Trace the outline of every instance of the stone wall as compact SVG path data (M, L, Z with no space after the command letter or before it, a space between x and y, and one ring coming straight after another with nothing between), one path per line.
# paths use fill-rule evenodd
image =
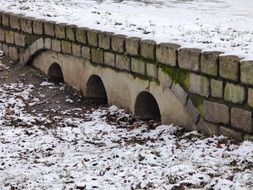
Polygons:
M9 56L14 60L23 64L28 64L41 52L47 50L52 50L64 54L72 55L78 57L89 60L91 64L98 65L116 70L120 72L126 72L136 77L157 82L157 85L162 85L163 87L172 91L186 108L198 127L197 130L210 135L217 134L221 134L238 139L248 139L252 138L253 132L252 115L253 107L253 61L242 61L239 57L231 55L225 55L220 52L204 52L200 49L188 48L183 48L176 44L166 43L157 44L154 41L121 35L103 31L94 30L87 28L79 28L76 26L42 20L38 20L5 12L0 13L0 48Z

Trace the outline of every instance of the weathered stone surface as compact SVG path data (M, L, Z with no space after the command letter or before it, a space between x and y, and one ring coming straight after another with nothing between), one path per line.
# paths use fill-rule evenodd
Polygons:
M65 41L61 41L61 43L62 53L71 54L72 54L72 46L71 42Z
M104 49L109 50L111 46L111 35L114 33L104 32L100 32L98 38L99 36L99 47Z
M135 56L139 55L140 43L141 39L140 38L132 37L128 37L130 38L126 38L125 41L126 50L127 54Z
M135 73L142 74L140 75L145 75L146 71L146 63L143 61L139 59L135 58L131 58L131 71Z
M32 24L33 32L34 34L39 35L43 35L43 21L38 19L34 20L33 20Z
M20 30L21 28L20 19L20 15L10 15L10 27L16 30Z
M74 42L75 42L75 31L77 27L78 26L73 25L70 25L66 26L66 36L67 40Z
M205 121L201 118L200 117L200 121L199 119L197 130L201 132L201 133L209 136L220 135L220 127L218 125Z
M193 122L196 124L198 123L200 115L198 111L194 105L193 104L191 100L189 98L186 105L186 109L189 114L191 117Z
M14 44L14 32L10 31L5 31L5 37L6 43L13 44Z
M253 107L253 89L252 88L248 88L248 105L251 107Z
M252 133L253 132L252 117L252 113L249 111L243 109L237 108L235 108L235 107L231 109L231 124L233 128L239 129L243 131L248 133Z
M251 135L245 135L243 138L243 140L252 141L253 143L253 134Z
M59 38L60 39L65 39L66 37L66 24L64 23L57 23L55 26L55 37Z
M88 47L82 47L81 52L83 58L90 60L91 59L91 55L90 48Z
M81 55L81 45L80 45L73 43L72 44L72 52L74 56L80 57Z
M155 60L155 56L156 42L151 40L142 40L140 43L140 48L141 56L142 56L147 59L154 60Z
M130 71L130 58L126 56L120 55L116 55L116 68L121 69L119 70L123 70Z
M52 47L52 42L51 38L45 38L45 48L47 49L51 49Z
M16 47L9 47L9 56L12 60L17 61L19 58L18 51Z
M220 135L223 135L227 137L230 137L236 140L240 141L244 138L242 138L242 134L241 133L236 131L232 129L231 129L221 126L220 129Z
M183 105L186 105L186 103L188 95L187 94L182 87L178 84L174 82L173 83L171 89L171 90L173 93L177 98Z
M170 89L172 84L172 80L171 77L160 68L158 68L158 80L160 81L160 85L162 85L164 90L166 89Z
M25 47L25 35L23 34L18 33L14 33L14 37L15 45Z
M50 36L55 36L55 23L54 22L46 21L48 22L44 22L44 34Z
M158 78L158 68L156 64L148 63L146 65L146 75L149 77L156 79Z
M219 55L223 52L214 52L208 51L210 52L202 52L201 55L201 62L200 60L201 66L201 72L202 72L209 75L213 76L217 76L218 74L218 69L219 59Z
M32 23L33 19L31 18L25 17L27 18L21 17L20 21L21 25L21 29L22 31L27 33L32 34Z
M126 36L122 35L112 35L111 38L111 44L112 50L116 52L123 53L125 52L125 40Z
M0 29L0 40L1 42L5 42L5 32L1 27Z
M9 27L10 25L10 19L9 14L7 14L3 13L2 16L2 25L5 26Z
M9 50L7 49L9 49L7 45L5 44L3 44L3 49L2 49L4 53L5 56L8 56L9 54Z
M98 47L98 37L99 31L95 30L89 30L91 29L87 30L87 32L88 44L95 47Z
M103 58L103 50L98 48L92 48L91 51L91 60L95 63L99 64L103 64L104 63Z
M82 28L78 27L80 28L76 28L75 32L76 30L76 41L83 44L87 44L87 33L86 32L87 28L81 27Z
M178 59L179 67L183 68L184 69L189 70L198 71L200 67L200 59L201 51L200 49L192 48L180 48L178 51Z
M253 61L241 61L240 64L241 70L240 68L241 74L240 73L241 81L242 82L245 84L253 85Z
M206 77L199 75L198 75L191 73L190 76L190 92L203 96L208 97L210 93L209 87L210 85L209 79L206 78Z
M224 95L224 99L227 101L229 101L235 103L242 104L244 101L246 97L245 92L245 91L244 87L237 85L235 85L231 83L227 83L225 87Z
M45 39L41 38L37 40L36 41L37 49L40 50L45 48L44 44L44 40Z
M223 97L223 81L212 79L211 80L211 95L212 97L221 98Z
M204 105L205 119L210 122L219 124L220 123L225 124L229 124L229 110L228 106L222 104L206 101L205 100Z
M30 54L31 55L35 54L36 51L37 53L37 45L38 44L34 43L30 46L29 47L28 49Z
M61 41L60 40L52 39L52 50L57 52L61 52Z
M219 59L219 74L224 78L232 80L237 81L239 76L239 58L236 56L225 55L221 55Z
M114 54L110 52L104 52L104 62L105 64L110 66L115 67L115 61L116 57L115 59L115 54Z
M180 46L176 44L166 43L160 43L156 48L156 58L158 62L168 65L172 66L176 66L177 62L177 49L181 48L180 47Z

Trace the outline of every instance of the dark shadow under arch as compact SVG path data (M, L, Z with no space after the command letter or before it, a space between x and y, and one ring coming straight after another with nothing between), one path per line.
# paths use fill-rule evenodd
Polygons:
M152 94L146 91L142 91L137 97L136 99L135 106L135 114L136 118L143 120L160 120L161 118L160 110L156 100L155 99Z
M48 77L50 81L57 83L62 83L60 82L64 83L64 79L61 67L60 68L59 64L55 63L53 63L50 67L48 71Z
M86 94L87 98L88 98L93 101L97 103L98 104L106 104L108 103L106 90L104 85L103 82L100 77L96 75L92 75L89 79L86 86Z

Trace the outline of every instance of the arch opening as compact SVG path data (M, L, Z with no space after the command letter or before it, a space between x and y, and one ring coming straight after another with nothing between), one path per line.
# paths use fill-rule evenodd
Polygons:
M139 94L136 99L135 106L135 115L137 119L146 120L161 120L161 116L160 111L158 104L156 100L151 93L144 91L140 93Z
M88 99L94 103L99 104L107 104L108 102L106 90L104 85L103 82L100 77L96 75L92 75L89 79L86 86L86 95Z
M64 79L61 67L60 68L59 64L55 63L53 63L50 67L48 71L48 77L50 81L57 83L64 83Z

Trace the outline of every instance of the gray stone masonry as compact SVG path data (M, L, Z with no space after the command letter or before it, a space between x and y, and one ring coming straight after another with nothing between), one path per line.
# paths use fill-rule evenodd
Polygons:
M223 81L212 79L211 80L211 96L214 97L219 98L223 98Z
M253 107L253 89L252 88L248 88L248 105L251 107Z
M10 26L10 18L8 13L3 13L2 16L2 25L8 27Z
M231 109L231 123L232 127L243 131L248 133L252 133L253 132L252 119L252 113L249 111L235 107Z
M91 55L90 48L88 47L82 47L81 52L81 56L86 59L89 60L91 59Z
M158 68L158 79L160 82L160 83L163 87L163 89L170 89L172 84L172 80L171 77L160 68Z
M213 102L205 101L204 103L204 107L205 119L210 122L219 124L220 123L228 125L229 123L229 108L225 105Z
M10 27L15 30L20 30L21 29L20 20L20 15L10 15Z
M109 50L111 46L110 43L111 45L111 36L113 33L106 32L102 32L100 33L99 34L99 41L98 39L99 43L99 48L102 48L106 50Z
M135 73L142 74L140 75L145 75L146 73L146 63L143 61L139 59L135 58L131 58L131 71Z
M242 134L239 132L232 129L231 129L221 126L220 129L220 135L224 135L225 136L230 137L238 141L241 141L242 139Z
M0 28L0 42L5 42L5 31L4 30Z
M155 56L156 42L151 40L142 40L140 44L140 48L141 56L147 59L154 60L155 60Z
M74 56L81 57L81 45L73 43L72 44L72 52Z
M34 34L39 35L43 35L43 20L36 20L38 19L34 20L32 24L33 32Z
M200 121L199 119L197 130L204 134L211 136L215 135L219 135L220 133L220 127L218 125L205 121L201 118L200 117Z
M76 37L75 36L75 31L77 27L78 26L72 25L67 25L66 28L66 39L69 41L75 42Z
M63 53L68 54L72 54L72 46L71 42L67 41L61 41L62 54Z
M119 70L123 70L130 71L130 58L126 56L120 55L116 55L116 68L121 69Z
M97 30L93 30L87 29L87 34L88 44L95 47L98 47L98 37L99 31Z
M208 97L210 93L210 86L209 88L210 84L209 79L203 76L199 75L198 75L191 73L190 76L190 87L189 91L196 94L203 96Z
M245 101L246 97L245 91L244 87L230 83L227 83L225 87L224 94L224 99L227 101L234 103L242 104Z
M91 51L91 60L95 63L99 64L103 64L104 63L103 58L103 50L101 49L96 48L92 48Z
M111 46L113 51L120 53L124 53L125 51L125 40L126 36L122 35L112 35L111 38Z
M115 54L114 54L110 52L104 52L104 63L109 66L115 67Z
M47 49L51 49L52 47L52 39L50 38L46 38L45 41L45 48Z
M25 17L27 18L21 17L20 21L21 25L21 31L25 32L26 33L32 34L32 23L33 19L31 18Z
M174 82L173 83L171 89L171 90L173 93L184 106L186 105L187 98L188 96L187 94L182 87L178 84Z
M87 28L81 27L82 28L77 28L76 31L76 38L77 42L84 44L83 45L87 44L87 31L86 33Z
M5 34L5 39L6 43L13 44L14 44L14 32L10 31L6 31Z
M180 46L176 44L166 43L162 43L158 45L157 44L156 51L156 58L158 62L168 65L172 66L176 66L177 62L177 49L181 48L180 47Z
M219 62L219 72L220 76L226 79L228 79L232 80L237 81L239 76L239 58L237 56L225 55L220 55Z
M66 24L64 23L57 23L55 26L55 37L61 39L65 39L66 37Z
M199 71L200 64L200 60L201 50L194 48L180 48L178 51L178 59L179 67L187 70L198 71Z
M44 34L50 36L54 37L55 35L55 23L53 22L46 21L48 22L44 22Z
M187 111L191 117L194 123L195 123L196 125L199 120L200 115L199 112L195 107L190 99L188 99L186 106Z
M61 52L61 41L56 39L52 39L52 50L57 52Z
M217 76L218 75L218 71L219 55L223 52L202 52L201 55L201 59L200 64L201 62L200 68L201 66L201 72L202 72L209 75L213 76Z
M130 38L126 38L125 42L126 50L127 54L131 55L136 56L139 54L140 44L141 39L140 38L132 37L128 37Z
M253 85L253 61L242 61L240 62L240 66L241 70L240 68L241 74L240 73L241 78L241 82L245 84Z
M146 74L149 78L150 77L154 79L157 79L158 77L158 68L156 64L148 63L146 65Z
M9 47L9 54L10 58L14 60L15 61L16 61L20 58L19 57L18 51L16 47Z

